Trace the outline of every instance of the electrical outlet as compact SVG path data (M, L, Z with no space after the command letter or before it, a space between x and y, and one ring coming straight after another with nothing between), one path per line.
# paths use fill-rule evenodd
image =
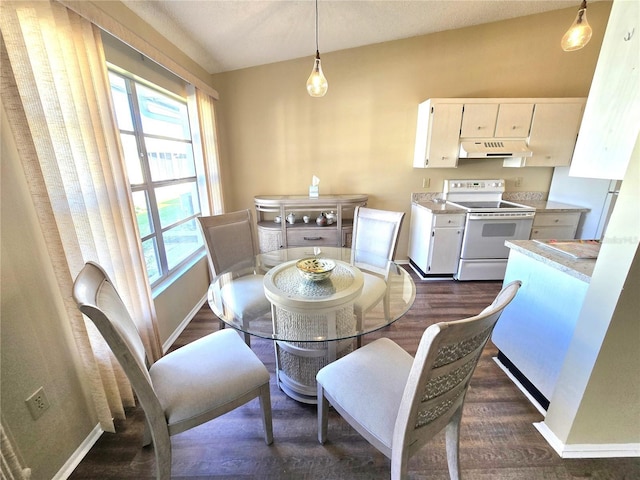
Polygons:
M422 188L429 188L430 186L430 178L423 178L422 181Z
M514 186L517 187L521 187L522 185L523 177L516 177L515 179Z
M50 405L45 393L43 387L41 387L29 397L25 401L28 407L30 412L33 419L36 420L48 409Z

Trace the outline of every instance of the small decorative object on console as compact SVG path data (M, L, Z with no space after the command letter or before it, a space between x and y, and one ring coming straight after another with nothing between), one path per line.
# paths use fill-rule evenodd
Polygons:
M336 266L336 264L332 259L318 258L305 258L298 261L296 264L297 269L304 279L312 281L320 281L329 277Z
M326 215L324 214L326 213L322 213L317 217L316 222L318 226L325 226L328 224Z

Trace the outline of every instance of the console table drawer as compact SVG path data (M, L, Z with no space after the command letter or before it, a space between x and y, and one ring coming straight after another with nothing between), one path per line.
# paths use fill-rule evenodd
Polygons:
M334 227L316 227L314 228L291 228L287 230L287 243L289 247L312 245L329 245L333 246L337 245L339 241L338 234L338 230Z

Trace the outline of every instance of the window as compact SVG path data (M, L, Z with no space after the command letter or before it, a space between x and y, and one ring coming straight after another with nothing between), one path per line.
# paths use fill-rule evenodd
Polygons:
M131 188L133 200L149 281L153 287L169 277L203 250L203 242L195 218L201 214L200 194L198 184L196 160L201 163L201 159L195 159L186 99L149 84L110 70L109 75L113 102Z

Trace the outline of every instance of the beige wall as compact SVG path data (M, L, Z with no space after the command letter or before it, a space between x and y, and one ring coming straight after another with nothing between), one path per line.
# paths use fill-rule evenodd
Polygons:
M606 1L589 5L589 19L595 34L586 48L574 53L563 52L559 47L560 38L575 15L575 8L517 19L342 51L322 54L323 68L329 82L328 94L322 98L310 98L304 86L312 66L312 57L290 61L214 75L213 82L220 95L218 118L226 205L228 209L251 208L253 195L262 194L306 194L312 174L320 177L320 193L369 193L371 207L405 211L407 215L401 231L396 259L406 259L407 251L411 192L424 191L439 192L445 178L507 178L507 190L516 190L512 178L523 176L522 191L547 191L551 180L552 168L507 169L500 160L466 160L456 169L414 169L412 165L418 102L435 97L587 97L611 4ZM422 189L422 178L430 178L431 188Z
M90 399L83 389L81 364L77 355L70 327L40 228L11 130L4 109L0 103L1 119L0 227L1 237L0 270L1 274L0 345L2 423L16 443L24 464L32 469L34 479L52 478L98 423ZM51 406L38 420L33 420L24 401L42 385Z

